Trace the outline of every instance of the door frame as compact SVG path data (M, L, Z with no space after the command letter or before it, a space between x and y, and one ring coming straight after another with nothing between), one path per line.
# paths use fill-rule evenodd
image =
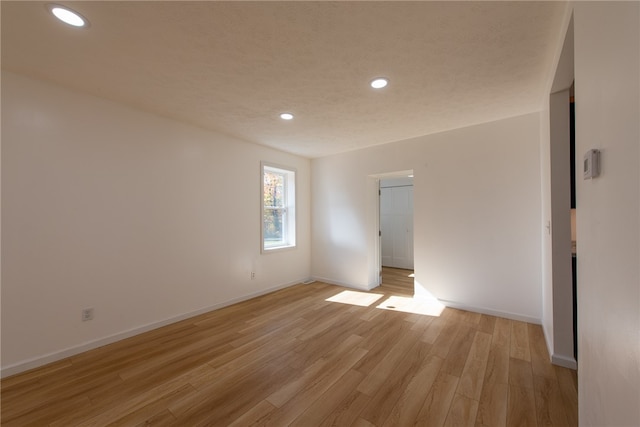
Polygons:
M372 201L371 208L375 218L372 222L374 227L369 231L374 248L371 254L373 258L369 263L369 269L368 276L373 279L371 288L381 285L382 275L382 260L380 228L380 179L398 178L411 176L414 177L414 198L415 196L415 178L413 169L410 169L371 175L368 178L370 182L370 195L369 199ZM415 251L413 251L414 261L414 269L415 267ZM415 246L415 237L413 240Z

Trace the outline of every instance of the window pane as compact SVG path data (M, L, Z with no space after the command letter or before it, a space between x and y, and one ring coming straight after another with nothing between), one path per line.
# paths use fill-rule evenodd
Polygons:
M274 172L265 170L264 175L264 207L276 207L283 208L285 205L285 178L284 174Z
M286 169L271 165L267 165L263 162L261 166L262 176L262 228L261 232L262 240L261 245L263 253L283 248L296 247L295 202L295 170Z
M264 242L265 246L279 245L284 243L284 232L283 209L265 209L264 212L263 224L264 230Z

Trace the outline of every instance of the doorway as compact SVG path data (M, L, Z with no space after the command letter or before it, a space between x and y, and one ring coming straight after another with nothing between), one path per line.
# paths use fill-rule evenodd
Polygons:
M414 208L413 201L414 191L412 174L405 174L398 176L381 178L379 182L379 207L381 284L397 286L413 293L414 248L413 239L413 212Z
M414 266L413 257L413 177L406 177L380 179L380 221L381 243L381 266L386 267L413 270Z
M549 183L547 199L549 218L546 242L547 246L549 283L545 288L547 308L544 321L552 363L573 369L577 368L577 295L575 268L575 247L576 235L574 226L576 211L575 182L576 174L581 167L581 162L576 164L576 154L572 147L574 128L573 124L578 118L572 100L580 95L574 90L573 18L569 18L563 46L552 85L549 98L549 156L548 171Z

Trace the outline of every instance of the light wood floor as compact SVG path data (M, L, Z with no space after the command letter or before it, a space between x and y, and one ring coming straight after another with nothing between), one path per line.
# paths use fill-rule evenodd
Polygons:
M387 267L382 267L382 283L381 287L385 292L394 293L398 295L413 295L414 291L414 282L413 271L409 270Z
M577 379L574 371L550 365L540 326L446 308L438 318L375 308L382 299L368 307L325 301L347 289L316 282L309 285L298 285L125 340L1 381L2 426L103 426L107 425L236 426L408 426L468 425L472 426L577 425ZM384 272L383 285L373 291L386 296L408 293L404 270Z

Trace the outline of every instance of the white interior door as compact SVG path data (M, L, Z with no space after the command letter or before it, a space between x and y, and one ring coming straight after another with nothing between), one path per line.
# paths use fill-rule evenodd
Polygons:
M380 196L380 214L381 246L382 266L409 269L414 269L413 260L413 185L405 185L392 186L392 182L381 181Z

